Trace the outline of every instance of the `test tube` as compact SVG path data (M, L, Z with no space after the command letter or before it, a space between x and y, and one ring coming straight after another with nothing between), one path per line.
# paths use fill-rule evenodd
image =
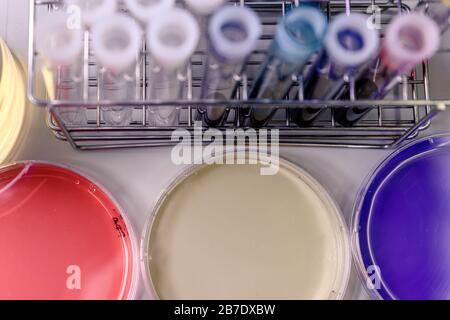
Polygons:
M352 13L348 15L344 13L337 16L330 25L325 40L325 49L311 69L310 74L305 78L304 95L304 99L309 100L331 100L337 98L343 92L348 78L357 75L360 70L366 68L367 64L375 59L378 53L379 47L379 33L373 28L369 28L367 23L368 17L362 14L356 13ZM304 108L292 109L291 112L294 122L300 126L307 126L314 122L324 108Z
M167 10L173 8L176 0L124 0L126 7L130 10L131 14L141 21L142 23L146 24L154 18L162 14Z
M239 87L240 76L244 71L248 58L254 49L261 34L262 30L260 19L254 11L246 7L236 7L228 6L221 9L214 14L209 24L208 33L209 53L206 59L206 64L203 78L201 98L206 99L223 101L234 98ZM206 124L213 126L219 126L225 121L228 115L228 109L224 106L210 107L201 110L200 114L203 118Z
M380 58L355 82L355 96L357 100L383 99L401 80L400 75L408 72L417 64L426 59L430 58L435 54L439 47L440 41L440 32L436 23L430 18L421 13L415 12L396 16L388 27L382 44ZM345 107L341 108L336 108L335 113L336 121L344 126L349 126L353 125L363 118L371 109L362 107Z
M449 29L450 25L450 0L420 0L415 10L416 11L421 12L430 17L436 22L440 29L442 34Z
M92 31L92 45L98 65L98 70L100 93L100 100L114 101L121 102L131 100L137 100L139 97L139 91L136 85L136 69L142 43L142 32L140 27L134 19L123 14L119 13L108 17L94 24ZM111 107L102 107L104 120L108 125L128 125L131 123L133 110L129 107L121 106L115 106Z
M187 10L176 8L154 18L148 26L147 33L147 42L149 50L151 54L149 84L149 99L156 102L173 102L182 99L185 94L187 80L187 64L197 47L200 36L200 29L194 17ZM150 124L154 126L174 126L178 125L180 111L178 107L170 105L162 107L153 107L149 108L149 113Z
M208 33L209 25L210 20L215 11L219 9L227 0L210 0L206 1L202 0L184 0L187 8L192 12L196 19L199 25L201 31L198 48L199 57L201 65L201 70L198 71L193 68L193 72L196 74L201 74L206 67L208 63L207 59L209 52L209 46L210 46L207 34ZM200 99L202 94L202 90L195 85L193 90L192 95L194 99ZM198 108L197 107L195 116L198 120L202 120L202 117L204 113L202 109Z
M36 48L41 58L42 65L41 68L48 95L51 100L74 101L78 101L82 100L82 69L83 33L81 29L69 24L70 19L69 15L61 11L53 11L48 19L41 19L37 21L35 36L36 38ZM57 107L56 111L66 125L81 125L87 123L86 109L80 107Z
M278 25L275 37L266 61L263 64L253 82L249 95L249 99L262 99L279 100L285 98L290 90L297 75L302 72L304 67L313 55L321 48L327 27L327 22L325 16L320 10L310 6L302 6L291 10L282 20ZM276 112L276 108L272 107L266 108L267 107L252 106L249 113L247 109L243 107L241 117L244 124L249 117L252 126L263 126L269 121Z
M74 14L79 13L82 21L86 26L90 26L100 19L102 19L106 16L111 15L115 13L117 9L117 0L65 0L67 6L67 10ZM73 11L73 7L78 8L79 12Z

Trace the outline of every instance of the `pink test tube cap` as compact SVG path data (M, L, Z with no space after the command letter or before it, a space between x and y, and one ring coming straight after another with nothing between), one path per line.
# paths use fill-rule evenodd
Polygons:
M415 12L397 16L387 28L382 53L382 57L386 64L393 70L398 69L405 71L425 59L431 58L436 52L440 45L440 33L439 28L435 22L430 18L420 13Z

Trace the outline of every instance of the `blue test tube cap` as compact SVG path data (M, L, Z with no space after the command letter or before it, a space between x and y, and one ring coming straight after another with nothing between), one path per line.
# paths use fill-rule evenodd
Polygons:
M327 19L321 10L312 6L301 6L292 10L279 22L272 50L273 54L285 61L289 63L294 63L303 64L305 59L307 59L322 47L327 28Z

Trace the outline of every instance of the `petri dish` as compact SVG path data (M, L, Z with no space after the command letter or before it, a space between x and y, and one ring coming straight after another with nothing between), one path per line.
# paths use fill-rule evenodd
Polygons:
M193 166L174 181L159 200L145 230L141 250L142 268L148 289L154 298L163 300L198 299L341 299L348 283L351 256L347 229L338 208L323 188L304 171L282 159L277 175L261 176L263 162L257 165L207 165Z
M450 299L450 218L450 136L435 136L418 141L408 145L393 154L380 165L370 177L359 195L355 208L352 243L354 255L361 275L369 292L375 297L388 300Z
M50 300L101 300L130 299L134 296L135 268L133 233L122 211L108 193L97 184L69 168L46 163L28 162L10 165L0 169L0 251L2 255L0 262L0 299Z
M0 164L11 161L17 152L21 143L27 132L29 125L29 121L26 110L27 106L25 80L25 73L22 66L11 52L4 41L0 37Z

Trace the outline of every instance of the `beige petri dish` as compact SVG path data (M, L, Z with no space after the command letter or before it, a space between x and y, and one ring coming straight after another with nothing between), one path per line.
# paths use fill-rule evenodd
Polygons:
M341 299L345 292L350 274L350 251L347 227L337 206L325 190L307 172L284 160L280 160L279 172L272 176L263 176L260 169L267 164L249 165L208 165L194 166L184 173L173 183L159 200L149 221L143 237L141 252L144 274L149 291L155 299L173 300L188 299L289 299Z
M12 160L18 151L20 145L26 134L26 129L29 125L26 109L28 105L26 97L25 74L23 67L9 49L4 41L0 37L0 164L5 163Z

